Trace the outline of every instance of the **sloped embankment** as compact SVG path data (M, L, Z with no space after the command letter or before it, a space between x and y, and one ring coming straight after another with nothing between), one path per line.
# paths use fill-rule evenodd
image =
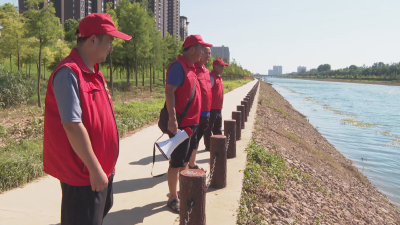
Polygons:
M301 113L291 107L287 101L267 83L261 81L256 122L253 135L254 143L251 143L248 149L248 159L243 186L241 203L238 214L238 224L400 224L400 213L391 202L372 185L366 177L362 174L313 127Z

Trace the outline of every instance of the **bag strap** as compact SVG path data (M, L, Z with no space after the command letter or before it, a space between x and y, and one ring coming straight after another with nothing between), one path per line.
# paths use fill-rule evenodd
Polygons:
M194 96L196 83L196 79L194 79L194 83L193 85L191 94L189 100L186 105L184 111L183 109L182 115L181 113L178 119L177 117L178 126L185 116L193 100Z
M178 119L177 117L178 126L178 128L181 121L182 121L187 112L187 111L191 104L193 100L195 91L196 79L194 79L194 83L193 85L191 94L188 102L185 107L185 108L182 113L182 115L181 113ZM155 162L156 142L166 133L164 133L154 142L153 151L153 164L151 172L151 175L154 177L160 177L166 174L166 173L161 174L156 176L153 175L153 170ZM166 108L166 104L165 102L165 106Z
M154 142L153 149L153 164L151 172L151 175L156 178L156 177L160 177L166 174L167 173L165 173L158 175L154 176L153 173L154 166L155 162L155 158L156 146L156 142L166 133L164 133Z

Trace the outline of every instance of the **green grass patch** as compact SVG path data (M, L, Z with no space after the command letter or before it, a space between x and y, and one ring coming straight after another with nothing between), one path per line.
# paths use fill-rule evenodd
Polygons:
M0 193L13 188L18 187L31 181L39 177L44 175L43 168L43 139L28 140L22 139L18 141L14 141L10 143L6 146L0 148Z
M254 81L251 79L240 79L236 80L224 80L224 93L227 93L239 87L252 81Z

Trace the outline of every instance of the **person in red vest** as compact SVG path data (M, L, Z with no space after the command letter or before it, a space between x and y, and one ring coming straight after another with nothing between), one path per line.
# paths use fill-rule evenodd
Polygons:
M188 127L192 128L193 133L190 137L181 143L173 152L169 163L168 176L168 183L170 194L167 204L174 212L179 213L180 205L177 192L177 188L179 177L179 172L186 169L196 142L198 124L199 124L201 108L201 96L200 85L196 76L194 63L199 62L204 50L204 46L209 47L213 45L205 43L200 35L190 35L185 40L183 46L183 55L178 55L177 60L172 63L167 72L167 82L165 94L167 111L169 116L168 127L169 132L173 135L177 133L177 129L183 130ZM194 86L195 90L193 99L188 109L186 114L178 125L177 116L183 112L190 98Z
M221 111L223 106L224 92L224 87L222 79L220 76L223 72L225 66L230 66L220 58L213 60L213 69L210 74L210 78L212 95L212 101L210 114L209 125L204 135L204 141L205 147L209 152L210 146L210 139L211 135L222 135L221 127L222 129L222 118Z
M112 183L119 151L119 138L112 100L105 80L99 69L98 63L104 62L108 54L113 51L112 44L114 37L130 41L130 36L118 31L109 15L101 13L94 13L81 20L77 32L77 45L66 58L57 65L49 79L45 102L43 165L46 173L60 180L62 192L61 215L61 225L101 225L105 216L111 208L113 203L113 190Z
M189 169L200 169L206 172L206 169L199 167L196 163L196 157L199 143L204 134L204 133L208 126L209 122L209 117L211 109L212 98L211 89L211 85L209 71L204 65L210 60L211 55L211 51L210 47L205 47L204 52L199 62L195 63L196 72L198 80L200 85L201 93L201 112L199 125L197 133L196 143L189 163Z

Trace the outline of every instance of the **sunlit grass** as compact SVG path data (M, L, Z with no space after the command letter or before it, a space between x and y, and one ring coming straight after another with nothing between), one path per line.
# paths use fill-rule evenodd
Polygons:
M356 120L352 118L348 118L344 119L341 119L343 125L344 124L348 124L359 127L371 127L376 126L379 124L374 124L368 123L361 121Z

